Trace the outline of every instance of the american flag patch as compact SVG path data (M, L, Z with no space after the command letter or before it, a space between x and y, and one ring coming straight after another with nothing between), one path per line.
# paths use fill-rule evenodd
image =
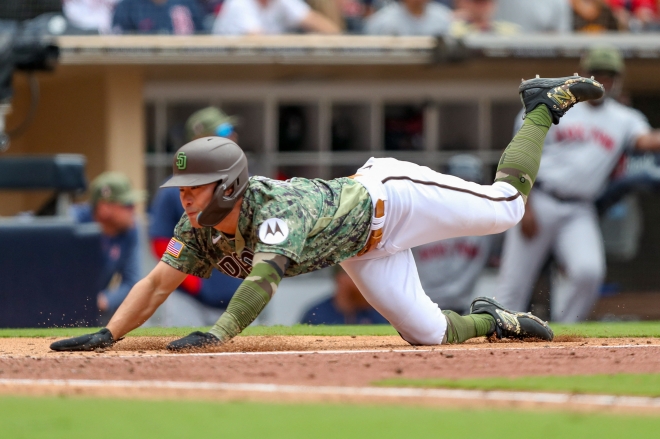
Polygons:
M184 247L183 243L174 238L172 238L168 244L166 251L169 254L178 259Z

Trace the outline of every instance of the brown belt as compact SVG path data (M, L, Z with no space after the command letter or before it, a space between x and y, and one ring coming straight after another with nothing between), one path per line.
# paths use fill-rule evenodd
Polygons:
M357 256L361 256L372 250L376 248L381 241L382 237L383 229L382 226L379 230L370 230L370 232L366 244L357 254ZM375 218L382 218L385 214L385 205L384 200L379 199L376 203L374 212ZM355 174L348 177L352 179L362 174Z
M366 244L364 248L358 252L357 256L361 256L370 251L376 248L381 241L383 232L383 228L376 230L371 230L368 237ZM379 199L376 203L375 210L375 214L374 214L376 218L382 218L385 214L385 205L384 201Z

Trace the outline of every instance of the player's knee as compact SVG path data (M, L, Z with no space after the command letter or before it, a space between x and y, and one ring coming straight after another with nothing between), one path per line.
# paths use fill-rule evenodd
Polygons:
M499 216L498 221L498 230L492 233L500 233L508 230L512 228L518 224L522 219L525 212L525 204L520 199L507 204L504 214Z
M400 335L405 341L414 346L429 346L442 344L447 325L445 320L444 325L437 325L431 329L427 328L411 329L412 328L402 329L397 329Z

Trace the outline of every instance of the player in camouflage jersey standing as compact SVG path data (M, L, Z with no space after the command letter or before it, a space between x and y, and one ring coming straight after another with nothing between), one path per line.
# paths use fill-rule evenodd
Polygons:
M341 263L369 303L389 321L407 342L417 345L456 344L477 336L553 339L553 335L546 323L530 314L507 310L490 298L476 298L467 317L439 309L422 290L410 248L429 242L458 236L500 233L518 223L524 212L524 207L538 170L546 130L577 102L602 96L601 84L578 76L558 79L535 79L521 83L520 92L526 111L526 122L502 155L494 185L481 185L436 172L428 168L390 158L370 159L354 176L327 181L295 178L284 182L260 177L248 178L247 161L241 149L230 140L214 137L200 138L181 147L175 157L173 178L164 186L177 186L185 212L161 261L148 276L137 284L106 327L99 332L52 343L52 350L87 350L109 346L145 321L188 274L205 277L215 268L243 280L226 310L209 332L195 332L167 346L172 350L209 347L224 344L254 321L275 293L281 279Z

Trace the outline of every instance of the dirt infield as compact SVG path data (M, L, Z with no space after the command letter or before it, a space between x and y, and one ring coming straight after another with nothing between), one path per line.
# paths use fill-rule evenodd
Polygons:
M456 346L412 347L397 337L246 336L238 338L214 352L178 354L167 353L165 346L172 338L148 337L129 337L105 352L77 353L55 353L47 348L55 338L26 338L0 339L0 394L80 394L122 396L230 399L238 398L276 400L336 399L337 395L354 400L380 400L378 392L369 390L374 381L395 377L422 378L514 377L519 376L630 373L660 373L660 339L641 338L587 339L564 337L552 343L490 342L482 338ZM453 406L459 398L462 404L473 405L478 401L463 390L465 398L451 396ZM401 393L403 398L418 403L426 401L425 394ZM445 400L444 394L436 394L435 403ZM523 398L516 404L531 404Z

